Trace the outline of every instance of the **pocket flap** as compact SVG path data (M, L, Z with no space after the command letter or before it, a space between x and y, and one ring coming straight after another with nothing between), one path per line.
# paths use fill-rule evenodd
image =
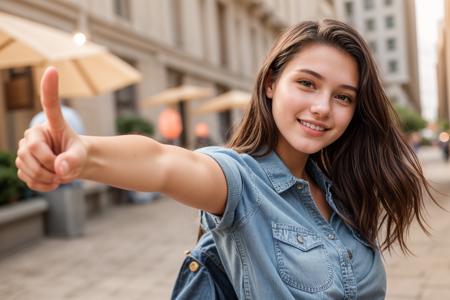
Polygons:
M306 229L301 227L284 224L273 223L272 225L273 237L278 240L285 243L297 248L303 251L308 251L318 246L322 245L322 241L317 235Z

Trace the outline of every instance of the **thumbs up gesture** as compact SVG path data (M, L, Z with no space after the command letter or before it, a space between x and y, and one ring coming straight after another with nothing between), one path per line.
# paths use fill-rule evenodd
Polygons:
M45 124L35 126L25 131L24 137L20 140L17 154L16 165L18 169L18 177L25 182L29 188L37 191L46 192L54 189L62 183L67 183L76 179L80 176L87 159L87 147L83 142L82 138L76 134L64 120L58 96L58 74L56 68L50 67L44 73L41 82L41 102L47 121Z

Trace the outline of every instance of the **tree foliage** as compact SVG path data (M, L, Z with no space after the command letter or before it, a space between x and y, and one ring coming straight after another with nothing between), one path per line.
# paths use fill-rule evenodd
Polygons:
M128 134L133 133L146 135L151 137L154 133L154 127L152 123L146 120L139 116L135 115L131 115L127 116L123 116L118 118L116 123L118 132L121 134Z
M398 106L398 104L395 108L395 109L400 120L400 124L402 129L405 133L409 133L418 131L425 128L427 126L427 122L415 111L412 109L408 107L402 106Z

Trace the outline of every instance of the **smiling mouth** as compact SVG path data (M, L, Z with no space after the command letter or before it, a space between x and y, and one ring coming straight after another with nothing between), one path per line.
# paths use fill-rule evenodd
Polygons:
M311 123L307 122L303 120L298 119L298 120L302 125L307 127L316 131L323 132L327 130L329 129L327 128L315 125Z

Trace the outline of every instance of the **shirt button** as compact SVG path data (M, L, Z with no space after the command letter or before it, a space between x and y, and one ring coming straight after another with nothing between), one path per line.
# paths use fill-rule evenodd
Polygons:
M303 188L303 184L297 184L297 186L296 186L298 190L301 190Z
M333 240L337 239L336 238L334 234L329 234L328 237L328 239Z
M189 270L192 272L197 272L199 268L199 264L195 261L192 261L189 265Z
M350 260L352 260L353 256L351 250L347 249L348 255Z
M297 236L297 241L301 244L305 243L304 242L304 238L300 235Z

